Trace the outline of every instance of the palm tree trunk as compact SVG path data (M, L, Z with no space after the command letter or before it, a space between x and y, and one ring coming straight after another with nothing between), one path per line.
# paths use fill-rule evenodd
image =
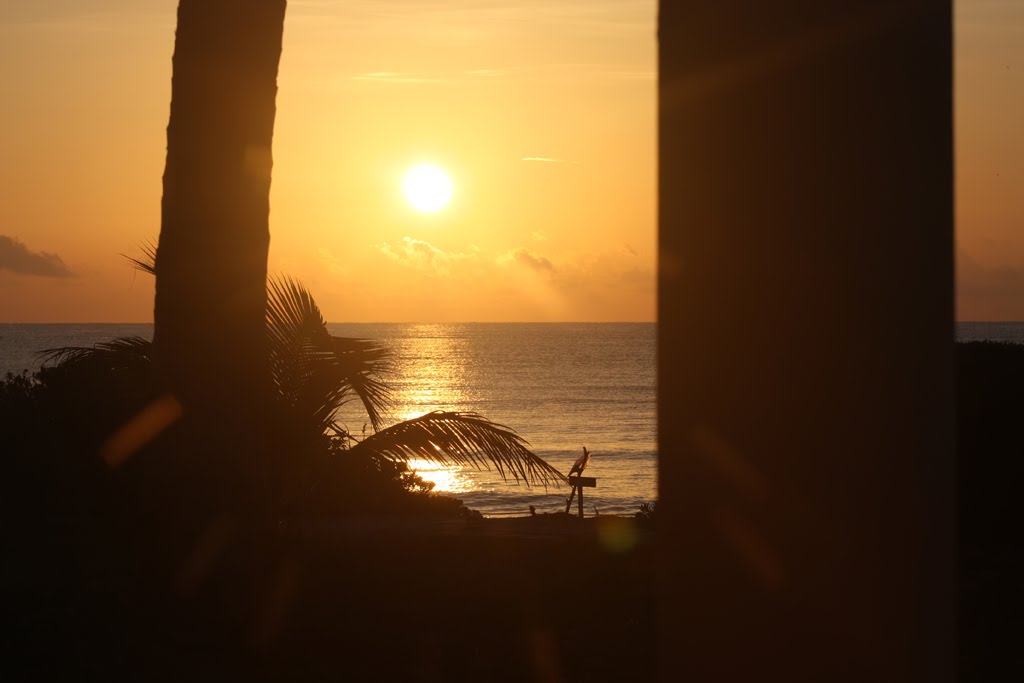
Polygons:
M180 0L173 64L172 94L156 273L154 351L157 364L170 389L184 406L188 417L226 437L243 438L238 447L259 437L246 437L246 427L259 429L269 402L270 376L265 336L266 276L269 241L269 195L272 163L271 146L286 0Z

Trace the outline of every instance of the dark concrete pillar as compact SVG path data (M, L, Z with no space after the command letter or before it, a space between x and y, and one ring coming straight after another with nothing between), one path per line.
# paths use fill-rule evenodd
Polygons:
M661 468L659 530L666 542L659 670L663 681L939 681L955 679L954 596L953 292L951 4L940 0L733 0L672 0L660 9L660 172L659 409Z

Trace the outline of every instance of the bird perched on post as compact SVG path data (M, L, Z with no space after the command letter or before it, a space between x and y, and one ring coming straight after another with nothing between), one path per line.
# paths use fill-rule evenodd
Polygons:
M573 474L583 475L582 473L589 463L591 456L591 454L584 445L583 450L583 455L574 463L567 476L573 476Z

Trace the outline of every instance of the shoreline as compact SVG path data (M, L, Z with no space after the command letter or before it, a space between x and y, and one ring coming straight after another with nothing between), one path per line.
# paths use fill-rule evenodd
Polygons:
M293 528L285 530L285 535L301 543L330 544L361 537L387 538L404 541L411 538L451 537L470 539L490 539L579 540L607 543L630 549L654 542L655 534L650 524L626 515L603 515L581 519L563 512L512 517L492 518L426 519L395 515L363 515L325 519L299 521Z

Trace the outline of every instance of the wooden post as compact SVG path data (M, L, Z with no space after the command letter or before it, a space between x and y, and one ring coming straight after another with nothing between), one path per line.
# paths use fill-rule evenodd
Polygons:
M573 476L566 479L572 488L570 496L567 500L565 513L568 514L574 497L578 494L578 514L580 518L584 518L583 507L583 487L596 488L597 484L597 479L592 477Z

